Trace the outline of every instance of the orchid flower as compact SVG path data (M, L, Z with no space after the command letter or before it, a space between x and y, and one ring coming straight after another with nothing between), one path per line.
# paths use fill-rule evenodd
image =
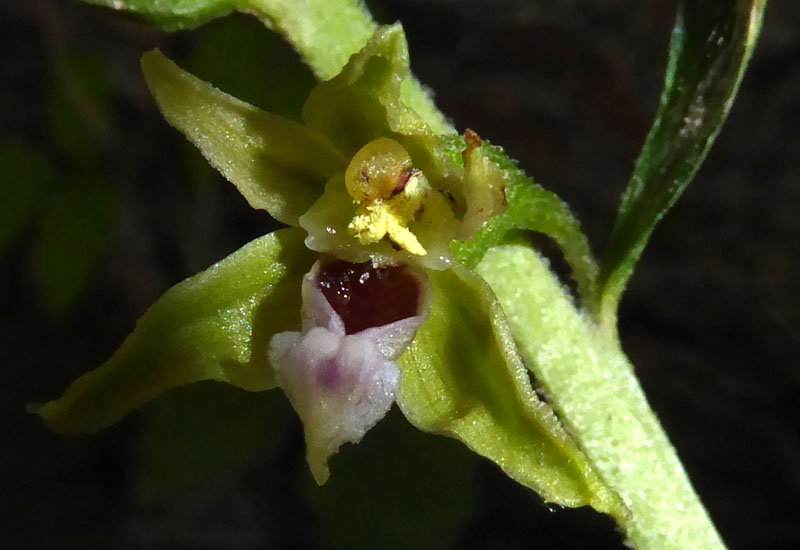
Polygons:
M615 518L630 545L640 549L724 548L622 351L615 329L618 300L655 226L692 179L726 117L758 36L765 0L680 2L661 107L622 203L601 270L576 220L560 198L531 181L502 151L468 130L458 135L411 73L405 39L401 26L377 27L359 1L201 0L186 2L85 0L136 13L167 28L185 28L233 10L251 13L286 35L321 80L306 101L301 124L270 114L213 88L153 50L141 59L145 78L166 120L198 147L210 164L235 185L250 205L290 227L261 237L204 271L170 288L146 313L109 361L78 378L59 399L33 408L53 430L69 434L98 431L172 388L204 380L224 382L252 392L282 388L305 426L307 460L320 485L330 476L329 459L345 443L357 443L396 403L407 420L420 430L455 438L549 502L571 507L588 505ZM570 268L577 291L568 291L527 238L531 231L555 240ZM550 405L539 398L538 389L548 392Z
M508 201L532 196L561 205L552 195L529 181L472 131L460 137L416 89L401 26L381 27L335 78L321 82L306 101L302 124L267 113L233 98L179 68L156 50L141 59L145 78L166 119L185 134L252 205L289 226L254 241L203 272L173 287L147 311L120 349L105 364L75 381L60 399L42 405L37 411L54 430L66 433L92 432L107 426L170 388L203 380L220 380L251 391L283 388L304 424L309 464L316 480L323 484L329 476L328 459L345 442L357 442L396 402L412 424L423 430L458 438L478 453L496 462L511 476L540 493L546 500L567 506L589 505L622 518L626 511L614 492L608 489L549 407L539 400L513 342L503 312L487 284L471 270L485 251L507 233L510 218L521 209Z

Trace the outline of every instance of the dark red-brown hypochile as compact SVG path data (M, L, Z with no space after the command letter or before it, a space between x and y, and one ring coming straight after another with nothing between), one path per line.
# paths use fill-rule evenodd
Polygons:
M393 322L418 315L421 291L418 280L406 267L396 266L374 267L371 262L353 263L340 260L333 260L322 265L316 277L316 283L331 306L342 319L347 334L353 334L369 328L386 325Z

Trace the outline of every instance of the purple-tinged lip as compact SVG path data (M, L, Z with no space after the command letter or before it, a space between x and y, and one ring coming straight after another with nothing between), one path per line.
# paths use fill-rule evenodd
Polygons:
M275 371L276 382L286 393L304 423L309 464L317 481L322 484L329 477L328 458L345 442L358 442L368 430L384 416L391 406L400 380L400 369L394 361L405 351L428 316L433 298L430 281L424 272L411 266L373 266L371 262L354 264L323 256L303 279L303 324L300 332L283 332L274 335L269 344L269 359Z

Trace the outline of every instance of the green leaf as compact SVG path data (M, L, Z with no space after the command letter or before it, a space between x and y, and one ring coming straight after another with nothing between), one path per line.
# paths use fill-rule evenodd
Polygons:
M592 311L596 304L596 278L598 269L587 239L569 208L557 195L532 182L499 147L483 143L483 150L487 157L501 169L505 176L507 207L503 213L491 219L469 241L461 242L455 241L450 245L456 258L470 268L475 268L488 250L501 244L521 230L541 232L554 239L563 251L564 257L572 269L572 275L577 283L582 305Z
M143 502L150 502L179 494L220 477L243 469L258 460L261 455L278 446L289 430L291 410L281 392L266 392L250 393L224 384L205 382L182 387L159 398L146 409L141 439L136 447L137 453L134 476L136 497Z
M265 210L278 220L296 226L298 217L305 212L322 192L326 181L335 173L344 171L347 161L326 138L297 123L265 112L224 93L179 68L156 49L142 56L142 67L149 87L168 122L182 132L198 147L209 162L237 187L253 208Z
M375 25L361 1L353 0L113 0L82 0L89 3L134 13L167 30L195 28L209 20L236 11L254 15L267 25L283 34L303 56L319 78L328 79L337 74L345 64L350 56L362 48L374 31Z
M106 182L88 177L80 181L72 181L55 199L54 203L44 217L35 247L34 253L36 279L42 299L54 315L63 315L87 287L93 271L103 252L108 240L109 228L113 218L111 193Z
M0 142L0 194L3 198L3 205L0 209L0 254L10 246L34 216L42 192L52 178L52 168L46 159L35 150L13 141Z
M612 490L621 496L631 515L616 517L630 544L639 550L684 550L689 549L718 550L724 547L656 416L649 406L631 365L616 342L609 339L576 308L542 257L529 247L514 245L493 248L486 255L475 271L491 286L504 310L522 358L546 392L554 409L587 456L591 464Z
M655 226L674 204L693 178L718 134L731 107L759 34L766 0L684 0L679 5L678 15L672 38L664 88L657 116L638 160L618 213L610 243L601 270L602 313L606 330L613 330L619 300Z
M475 468L478 458L456 441L425 434L414 428L394 409L355 446L346 444L334 459L336 471L323 488L306 483L309 500L320 516L322 547L331 550L370 550L376 547L376 540L382 550L405 550L411 548L453 548L464 528L476 498Z
M139 320L135 329L111 358L99 368L83 375L72 384L60 399L46 403L36 410L53 430L68 434L93 432L107 426L171 388L203 380L223 381L250 391L266 390L274 386L272 369L267 360L267 347L271 336L277 332L299 329L300 323L300 292L302 276L309 270L315 257L303 245L303 231L288 228L259 238L203 272L187 279L166 292Z
M434 300L429 318L419 331L411 347L400 359L402 377L397 402L410 422L422 430L457 438L477 453L497 463L510 477L539 493L544 500L572 507L590 505L600 511L621 517L625 514L624 506L591 467L550 408L538 399L530 384L528 373L518 356L501 308L486 284L470 271L457 266L452 270L428 273L434 288Z
M352 58L340 74L331 80L319 84L312 92L304 108L303 117L308 126L322 133L335 142L341 151L350 157L368 142L379 137L391 136L408 146L410 140L404 140L403 136L427 136L452 132L451 128L440 114L411 92L416 85L410 72L408 49L402 27L397 24L392 26L379 28L364 49ZM413 157L416 151L409 150Z

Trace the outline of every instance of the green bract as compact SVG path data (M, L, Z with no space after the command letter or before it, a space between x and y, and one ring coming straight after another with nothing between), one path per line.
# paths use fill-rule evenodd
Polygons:
M251 205L292 226L318 214L322 228L337 227L339 241L317 248L351 260L412 263L428 268L433 290L431 313L410 348L399 360L402 375L397 399L403 413L417 428L459 439L476 452L498 463L511 477L540 493L548 501L568 506L590 505L621 520L628 514L625 506L597 474L549 407L538 399L519 357L501 309L488 285L453 258L449 245L454 238L479 230L472 252L459 254L470 265L475 265L492 239L501 240L513 223L493 222L484 227L485 218L504 210L503 189L508 186L508 212L515 212L516 197L530 193L551 196L517 173L497 150L484 147L475 135L470 148L415 96L404 35L400 26L379 28L364 50L353 57L338 76L320 84L307 101L303 125L277 117L231 97L183 71L155 50L141 60L147 81L167 121L186 134L212 164L239 189ZM275 385L274 370L267 357L267 345L275 333L300 330L300 281L318 255L303 244L304 232L293 227L258 239L216 265L169 290L145 315L117 353L105 364L77 380L59 400L42 405L38 412L51 427L66 434L98 430L168 389L201 380L218 380L255 392ZM385 136L403 145L432 186L431 196L442 199L449 214L426 223L425 215L408 225L437 257L436 263L393 248L384 242L363 246L334 220L351 218L355 206L344 189L343 175L350 158L364 143ZM531 222L530 227L559 235L559 223L566 228L567 242L576 225L564 207L555 224ZM483 218L476 201L494 202Z
M672 38L664 88L657 116L642 150L618 211L608 250L605 256L600 276L602 319L606 331L615 332L618 303L649 238L656 225L676 202L691 181L708 153L728 114L759 36L766 0L707 0L703 2L681 1Z

